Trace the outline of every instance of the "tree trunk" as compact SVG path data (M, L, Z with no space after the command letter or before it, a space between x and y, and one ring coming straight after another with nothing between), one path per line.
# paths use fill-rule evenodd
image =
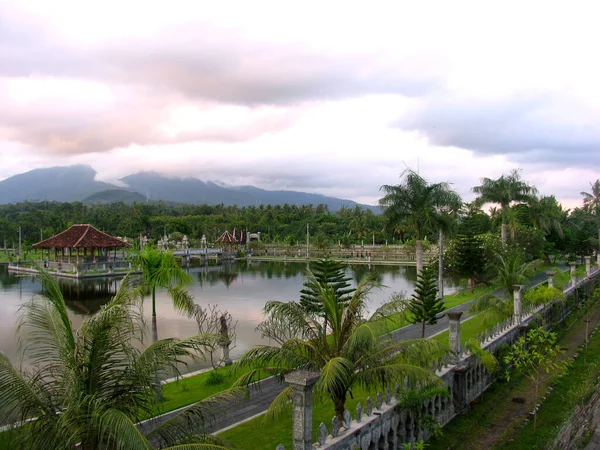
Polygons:
M416 240L416 261L417 275L418 275L422 272L423 266L423 241L421 240Z
M337 395L332 398L334 405L335 413L341 425L343 422L343 416L345 408L346 393L342 394L344 395Z
M157 342L158 340L157 321L156 315L153 315L152 318L152 332L153 342Z
M425 338L425 325L426 325L425 321L422 321L421 324L421 338Z
M441 228L439 231L439 246L438 269L438 295L443 301L444 297L444 289L443 284L444 270L443 263L444 265L443 254L443 232Z
M508 227L506 223L503 222L501 226L501 240L503 244L506 244L507 240L508 231Z

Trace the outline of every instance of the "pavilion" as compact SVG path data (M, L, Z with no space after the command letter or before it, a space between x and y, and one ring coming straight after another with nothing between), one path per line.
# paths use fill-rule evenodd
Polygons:
M64 231L40 242L33 244L34 248L44 249L48 250L47 267L53 269L73 270L78 271L98 268L98 264L105 266L109 262L111 271L113 267L124 260L121 255L117 256L117 249L123 249L132 245L128 243L101 231L89 224L76 224ZM51 260L51 249L54 254L54 261ZM113 254L111 259L111 250Z

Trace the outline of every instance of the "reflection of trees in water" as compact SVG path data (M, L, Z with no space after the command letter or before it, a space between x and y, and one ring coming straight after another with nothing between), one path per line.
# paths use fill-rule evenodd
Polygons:
M4 267L0 267L0 285L2 288L6 288L17 285L20 281L20 279L17 275L8 272L7 266L2 266Z
M200 266L197 276L200 286L203 287L206 285L213 286L220 283L225 284L227 288L239 277L239 271L238 264L234 263L225 263L218 266L210 265Z
M59 283L67 307L74 313L80 315L92 315L99 311L100 307L110 301L117 291L120 280L113 278L97 278L92 280L59 279Z
M357 285L368 275L371 274L373 281L377 283L382 283L383 275L381 269L387 266L378 266L362 264L358 264L349 266L350 275L352 276Z

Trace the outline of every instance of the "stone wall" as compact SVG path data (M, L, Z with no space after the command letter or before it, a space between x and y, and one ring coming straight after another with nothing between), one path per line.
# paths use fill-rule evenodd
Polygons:
M364 405L359 404L353 416L349 411L345 411L343 423L338 423L338 419L334 418L329 426L320 423L318 442L313 445L308 441L303 448L295 444L294 449L315 448L326 450L356 450L400 449L402 443L414 442L427 439L430 435L412 416L410 412L399 407L394 392L388 391L384 394L378 393L375 402L369 397ZM475 355L460 350L456 354L433 364L432 371L442 379L448 387L448 396L437 395L423 404L423 412L432 416L443 426L449 422L457 415L468 410L471 402L477 399L493 382L493 378ZM600 270L596 269L585 278L574 282L564 291L565 295L575 294L569 303L558 300L552 303L532 309L523 308L519 317L514 316L481 334L478 339L482 348L491 352L497 351L502 345L514 343L519 336L523 335L531 324L542 319L550 327L560 324L570 313L571 309L577 305L577 287L590 291L590 284L595 283ZM460 333L459 322L455 328L455 332ZM450 340L456 344L456 336L451 336ZM281 444L276 450L285 450ZM594 414L592 410L586 412Z

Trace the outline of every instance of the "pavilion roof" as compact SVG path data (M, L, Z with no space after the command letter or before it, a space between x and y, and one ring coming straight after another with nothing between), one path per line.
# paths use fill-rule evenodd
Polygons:
M33 245L33 247L40 248L100 248L127 247L132 245L101 231L89 224L75 224L66 230L58 234Z
M238 240L234 237L232 235L229 231L225 231L216 241L218 243L238 243Z

